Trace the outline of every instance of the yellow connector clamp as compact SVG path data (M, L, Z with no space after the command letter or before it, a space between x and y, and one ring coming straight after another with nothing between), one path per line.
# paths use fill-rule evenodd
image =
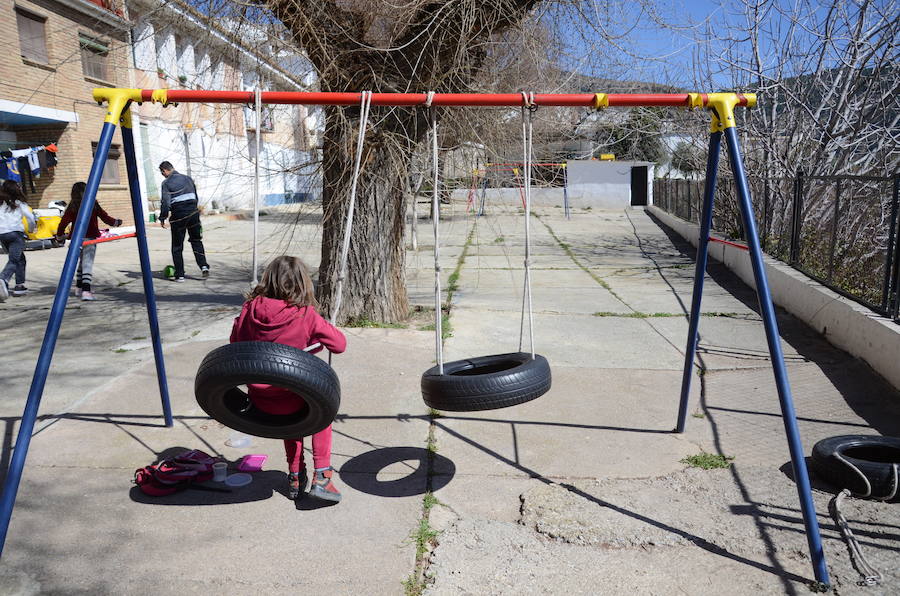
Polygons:
M747 108L755 107L756 103L756 94L726 93L711 93L706 95L706 106L712 113L711 132L721 132L736 125L734 115L734 108L744 102Z

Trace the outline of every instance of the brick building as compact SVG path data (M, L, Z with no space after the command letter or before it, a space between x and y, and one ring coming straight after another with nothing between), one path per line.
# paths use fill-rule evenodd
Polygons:
M281 39L275 25L267 29L198 12L180 0L63 0L0 0L0 31L14 46L13 56L0 64L0 151L56 144L58 165L25 185L30 206L44 207L53 200L68 200L72 183L87 180L106 110L91 100L94 87L225 89L296 91L308 90L317 82L310 63ZM260 134L261 204L268 205L318 198L321 191L317 172L319 133L323 125L322 115L303 106L266 106L261 124L256 124L254 111L239 105L185 104L166 108L148 103L132 107L141 194L146 215L158 208L160 177L156 166L165 159L196 179L203 207L251 208L256 134ZM121 138L117 131L96 198L110 213L133 224Z
M6 60L0 61L0 150L21 149L53 143L58 147L58 165L51 171L43 170L39 178L34 179L34 190L25 183L29 204L33 207L45 207L52 200L68 200L72 183L86 179L90 169L94 144L98 140L106 110L92 101L92 89L96 87L131 87L129 30L132 25L106 0L0 0L0 33L13 47ZM121 139L117 136L102 178L97 198L107 211L131 224L132 218Z

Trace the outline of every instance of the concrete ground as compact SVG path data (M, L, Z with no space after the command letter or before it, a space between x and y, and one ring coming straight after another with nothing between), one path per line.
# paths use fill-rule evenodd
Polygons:
M704 297L699 360L705 373L694 378L687 432L674 434L693 273L693 252L641 211L576 210L570 221L549 204L531 221L535 349L551 362L554 388L539 400L504 410L430 416L419 395L419 376L434 362L434 336L415 322L406 329L346 329L350 349L333 362L343 386L342 411L335 423L334 462L344 501L332 508L308 499L288 502L280 442L255 438L247 448L227 447L232 431L207 418L194 402L192 386L197 366L207 351L225 342L249 276L250 221L206 217L204 233L214 275L204 282L196 273L184 284L155 280L175 427L164 428L133 239L99 246L95 278L100 301L69 303L0 567L0 593L263 594L310 588L333 593L426 594L807 593L812 574L765 340L753 293L720 266L710 266ZM443 215L441 255L444 283L456 276L445 360L518 350L522 300L523 219L514 207L494 206L486 217L474 219L456 202ZM900 396L871 371L787 315L778 315L805 451L821 438L841 434L900 435ZM5 348L0 356L0 411L6 426L0 464L5 472L65 251L28 252L30 296L0 304ZM814 476L814 498L836 593L894 594L900 591L900 513L896 504L849 499L844 510L868 560L885 575L882 586L863 588L827 508L832 488ZM132 486L132 470L186 448L200 448L235 463L245 453L266 453L270 458L251 484L228 493L189 491L154 500ZM285 252L317 262L320 213L306 207L261 218L264 257ZM420 220L419 251L407 253L409 294L414 305L434 305L430 221ZM728 469L701 470L680 461L703 451L734 457ZM151 260L156 271L168 264L168 231L150 228ZM429 551L417 560L416 536L437 532ZM430 488L438 504L422 497Z

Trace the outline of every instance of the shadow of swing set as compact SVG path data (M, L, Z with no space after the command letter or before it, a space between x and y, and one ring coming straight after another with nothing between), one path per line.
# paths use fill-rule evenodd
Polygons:
M165 424L173 426L140 193L130 106L134 103L249 103L360 106L360 125L334 304L330 319L333 324L339 311L342 285L346 267L361 154L371 106L424 107L430 111L432 159L435 166L432 203L435 246L435 344L437 365L423 374L421 386L425 403L437 409L455 411L489 410L526 402L548 392L551 383L549 363L534 352L530 281L530 237L531 125L533 112L541 106L605 108L614 107L669 107L710 110L711 120L702 215L676 433L684 432L697 342L703 284L707 263L717 171L723 136L727 145L778 394L816 583L827 588L830 583L791 393L739 145L734 112L736 107L754 108L756 95L736 93L614 94L599 93L561 94L510 93L506 94L330 92L288 92L125 89L95 88L93 98L108 109L49 317L0 502L0 555L5 541L34 425L87 225L115 130L120 125L152 342ZM518 352L444 363L442 357L439 247L438 108L451 106L520 107L522 112L525 219L525 282ZM230 427L263 437L294 438L318 432L333 421L339 408L340 388L337 376L328 364L308 352L275 344L244 342L221 347L208 354L199 368L195 388L198 403L209 415ZM293 416L277 417L255 411L238 385L269 382L304 394L308 405ZM527 312L531 351L522 351Z

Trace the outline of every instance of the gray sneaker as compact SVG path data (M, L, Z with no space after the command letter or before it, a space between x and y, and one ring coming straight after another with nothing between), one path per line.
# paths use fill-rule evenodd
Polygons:
M9 292L7 284L5 280L0 279L0 302L4 302L9 296Z
M19 284L14 287L10 293L14 297L27 295L28 290L23 284Z
M173 279L175 280L174 281L178 283L181 283L185 282L185 277L177 277Z
M209 276L209 267L204 267L202 268L201 269L201 273L203 278L208 278Z
M308 496L337 503L341 501L341 494L332 481L333 473L333 468L330 467L323 471L315 471Z

